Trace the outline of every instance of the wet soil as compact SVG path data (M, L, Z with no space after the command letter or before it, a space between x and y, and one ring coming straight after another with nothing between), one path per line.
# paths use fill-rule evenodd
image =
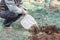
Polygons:
M39 26L39 28L36 28L36 26L32 26L34 27L29 30L30 34L28 38L30 40L60 40L60 28L58 28L54 25L48 25L44 26ZM36 32L37 32L37 33L36 34Z

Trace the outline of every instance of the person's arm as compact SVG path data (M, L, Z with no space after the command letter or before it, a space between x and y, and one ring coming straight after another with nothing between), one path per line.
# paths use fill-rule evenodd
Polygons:
M16 6L14 0L5 0L5 2L8 8L11 12L18 13L22 13L23 8L22 7L20 8Z

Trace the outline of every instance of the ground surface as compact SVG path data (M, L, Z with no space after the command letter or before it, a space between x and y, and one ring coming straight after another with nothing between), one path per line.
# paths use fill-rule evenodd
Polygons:
M37 28L37 30L36 30L36 28L35 29L33 28L33 30L30 31L31 32L30 36L28 37L29 38L29 40L60 40L60 29L55 26L55 25L46 25L46 26L42 26L43 27ZM36 31L39 29L39 32ZM32 33L31 31L33 31ZM37 32L37 33L36 32Z
M10 30L9 28L7 29L0 30L0 40L27 40L28 34L28 32L21 29L22 30L16 30L11 28Z
M39 25L45 25L45 24L48 24L51 25L52 24L55 25L60 28L60 7L57 8L53 7L51 9L53 9L51 12L50 9L48 5L49 5L49 2L47 2L47 4L45 5L43 3L37 3L35 2L35 3L24 2L23 4L29 10L29 14L31 14L36 20ZM27 35L30 34L26 31L24 29L21 30L21 29L20 30L16 30L16 29L4 29L2 28L3 26L2 24L3 24L3 22L2 19L0 19L0 40L27 40ZM54 35L48 35L48 34L44 33L42 35L40 34L40 36L38 36L38 39L37 39L37 37L35 37L36 35L34 35L34 37L31 40L34 38L36 38L36 39L33 40L60 40L60 36L59 36L60 34L57 33L54 33ZM20 26L20 20L18 22L16 22L12 25L15 28L19 29ZM48 37L50 37L48 38ZM39 38L41 38L39 39ZM51 2L50 2L51 3ZM27 5L28 5L28 6ZM38 34L39 35L39 34ZM33 36L33 35L32 35ZM56 35L57 35L57 36ZM56 39L55 39L56 38ZM58 38L58 39L57 39Z
M39 36L33 35L31 35L29 40L60 40L60 33L55 33L51 35L49 35L45 33L41 34L37 35Z

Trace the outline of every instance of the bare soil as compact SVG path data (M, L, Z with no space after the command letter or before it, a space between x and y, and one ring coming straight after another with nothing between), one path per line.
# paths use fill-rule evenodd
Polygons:
M31 28L29 32L30 32L30 34L28 38L29 40L60 40L60 28L57 28L55 25L46 25L46 26L40 26L39 28L36 28L36 26L35 27L33 27L34 29ZM31 32L31 31L35 30L34 32ZM32 29L32 30L31 29ZM37 30L36 30L37 29ZM38 32L37 31L38 31ZM37 32L37 33L36 32Z

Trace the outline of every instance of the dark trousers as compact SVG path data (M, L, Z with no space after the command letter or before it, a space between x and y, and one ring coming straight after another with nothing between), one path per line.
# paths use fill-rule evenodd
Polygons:
M8 27L14 22L22 16L22 14L15 13L11 12L8 10L7 11L1 12L0 13L0 17L4 19L5 19L3 23L4 26L7 27Z

